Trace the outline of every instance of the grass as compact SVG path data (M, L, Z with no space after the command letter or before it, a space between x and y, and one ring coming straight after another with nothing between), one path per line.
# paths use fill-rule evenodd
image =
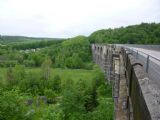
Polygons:
M61 77L62 81L64 80L71 79L75 81L77 81L81 79L89 81L92 79L93 79L94 75L93 77L94 71L92 70L76 69L65 69L57 68L53 68L51 71L51 78L55 76L55 75L59 75ZM29 72L37 73L36 75L38 74L40 78L41 70L42 72L41 68L27 68L24 70L28 73ZM6 68L0 68L0 81L4 83L5 79Z
M53 72L53 74L59 74L57 75L61 76L62 81L64 79L70 78L77 81L77 80L82 79L91 80L93 77L93 71L91 70L75 69L54 69Z
M59 68L55 68L51 70L51 77L52 79L55 75L59 75L62 81L65 81L71 79L76 82L81 79L84 80L86 80L86 83L89 84L91 83L89 82L93 79L94 75L94 71L92 70L76 69L67 69ZM29 72L34 72L40 75L41 71L42 71L41 68L31 68L26 70L27 72L31 71Z

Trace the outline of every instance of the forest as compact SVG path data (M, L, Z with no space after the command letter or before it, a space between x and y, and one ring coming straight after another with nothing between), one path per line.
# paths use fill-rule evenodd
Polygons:
M113 120L113 108L112 89L111 85L106 82L103 72L92 61L91 51L90 47L90 43L87 37L83 36L78 36L73 38L58 40L28 40L20 42L12 39L11 44L9 41L5 42L1 41L0 48L0 120L78 120L98 120L102 119L107 120Z
M123 44L160 44L160 23L141 23L143 24L111 29L101 30L94 32L88 37L82 35L71 38L67 38L63 39L59 38L37 38L18 36L0 36L0 120L113 120L114 112L114 105L112 95L112 84L107 82L103 73L97 65L92 61L91 48L91 43L107 43L114 44L112 43Z
M160 44L160 23L142 23L138 25L133 25L125 27L123 27L112 29L111 28L109 29L98 30L98 31L92 33L89 37L89 41L92 43L104 43L115 44L113 43L120 44Z

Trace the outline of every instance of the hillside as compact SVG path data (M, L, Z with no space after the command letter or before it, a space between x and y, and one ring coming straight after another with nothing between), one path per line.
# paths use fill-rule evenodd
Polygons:
M28 43L29 42L18 42L13 44L1 45L0 48L0 119L7 120L73 120L77 120L77 118L80 120L101 120L105 119L108 120L112 120L113 116L113 110L112 89L111 85L106 82L105 77L102 71L92 62L90 44L88 38L84 36L79 36L64 40L37 41Z
M111 43L111 44L115 43L119 43L126 44L124 43L133 44L160 44L160 23L142 23L138 25L133 25L125 27L116 28L114 29L107 29L99 30L95 32L92 33L89 37L90 42L93 43Z
M116 43L127 44L125 43L132 44L160 44L160 23L143 23L136 25L132 25L125 27L116 28L112 29L111 28L99 30L92 33L88 38L91 44L92 43L109 43L111 44ZM17 36L10 36L0 35L0 43L7 44L14 44L26 42L30 43L31 42L44 41L61 40L67 40L63 38L45 38L35 37Z
M64 40L61 38L46 38L42 37L44 38L37 37L33 37L19 36L12 36L4 35L0 35L0 43L10 44L13 43L26 42L30 42L43 41L58 40Z

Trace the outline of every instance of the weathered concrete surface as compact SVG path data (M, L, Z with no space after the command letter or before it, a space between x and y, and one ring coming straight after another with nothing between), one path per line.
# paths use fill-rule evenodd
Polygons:
M142 79L138 77L136 73L137 72L142 75L141 76L146 77L143 71L143 66L141 66L140 62L137 61L132 55L128 55L128 60L127 60L128 62L127 67L128 65L127 69L129 85L129 96L131 99L131 101L133 109L133 114L134 120L150 120L151 118L150 112L147 105L143 95L142 93L143 89L142 90L139 83L139 79ZM135 72L135 67L139 67L138 71Z
M147 77L146 76L141 66L136 66L134 67L135 75L137 76L140 88L141 88L141 93L142 91L141 96L142 94L146 103L146 105L150 113L149 113L151 117L152 120L160 120L160 90L158 89L156 89L155 84Z
M156 86L155 88L156 84L150 79L149 79L144 71L143 66L142 67L140 61L136 60L131 54L129 55L128 56L128 69L127 67L129 82L129 94L131 98L132 102L134 119L137 120L156 120L160 119L160 91Z

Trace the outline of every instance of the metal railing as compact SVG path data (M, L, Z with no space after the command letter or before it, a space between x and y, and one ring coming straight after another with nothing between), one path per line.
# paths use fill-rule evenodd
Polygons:
M127 47L125 46L129 47L138 48L142 48L150 50L153 50L160 51L160 45L151 45L137 44L116 44L116 46L123 46Z
M145 71L148 75L148 77L152 80L156 81L156 85L157 83L159 87L160 85L160 59L159 59L148 54L142 51L134 49L134 48L125 47L126 50L130 51L135 58L140 60L142 63Z

